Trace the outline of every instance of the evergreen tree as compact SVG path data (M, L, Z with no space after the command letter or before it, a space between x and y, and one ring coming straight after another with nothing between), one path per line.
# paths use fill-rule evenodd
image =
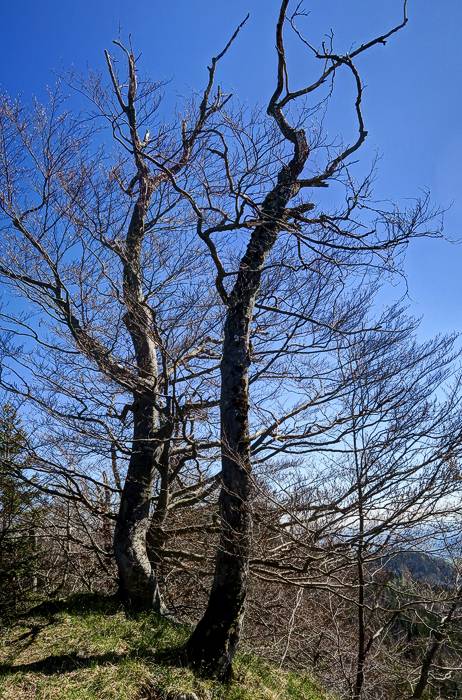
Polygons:
M17 608L19 599L22 603L30 597L36 587L36 579L34 571L34 564L36 556L36 520L38 516L38 505L35 490L21 477L26 466L25 449L26 436L13 405L6 403L0 410L0 614L4 614L10 610Z

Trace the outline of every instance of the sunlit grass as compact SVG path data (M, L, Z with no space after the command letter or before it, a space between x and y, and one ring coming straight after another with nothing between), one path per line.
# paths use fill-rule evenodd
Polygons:
M37 608L4 630L0 640L0 700L144 700L172 697L172 693L194 692L200 700L327 700L327 696L320 691L309 677L276 669L260 659L244 653L237 658L235 680L228 685L202 679L180 664L178 652L189 634L188 628L167 621L153 614L143 614L128 618L115 601L88 596L76 596L71 600Z

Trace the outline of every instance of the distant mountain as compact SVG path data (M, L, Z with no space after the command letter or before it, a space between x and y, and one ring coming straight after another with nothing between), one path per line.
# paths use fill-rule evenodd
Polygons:
M383 562L386 569L396 576L407 576L411 579L433 585L446 587L454 584L456 573L454 566L446 560L437 556L415 551L406 551L397 553L389 557Z

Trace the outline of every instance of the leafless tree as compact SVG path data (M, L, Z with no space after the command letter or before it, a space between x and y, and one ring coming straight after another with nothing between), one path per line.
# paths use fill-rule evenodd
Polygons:
M189 662L212 675L228 679L241 631L250 567L259 580L298 588L319 586L333 596L341 587L358 592L351 573L365 571L364 539L394 531L402 511L408 525L418 520L417 507L430 508L434 476L444 485L448 455L457 449L458 423L444 419L437 437L423 432L408 451L413 426L428 431L444 417L441 405L402 412L396 399L418 394L400 394L395 384L417 365L429 373L425 397L449 361L443 342L409 350L400 371L389 358L413 332L395 307L374 320L369 302L384 272L396 272L401 251L414 236L434 234L434 214L425 196L408 210L376 204L372 197L373 172L363 175L352 162L368 137L362 110L363 88L356 60L400 31L407 24L406 1L399 24L347 53L336 53L332 36L317 49L300 31L305 13L281 0L276 27L277 73L266 116L246 109L215 85L217 67L244 28L245 19L211 62L205 88L170 125L161 119L159 109L164 86L141 79L134 48L116 42L119 60L106 51L108 78L72 76L51 92L48 105L27 110L5 96L0 107L0 200L2 233L0 276L9 293L2 311L2 387L28 407L30 459L43 492L84 509L83 528L94 518L102 523L103 541L87 535L104 563L112 530L121 594L128 605L165 610L158 577L173 562L204 562L192 539L204 523L214 538L220 530L213 580L207 607L186 648ZM335 102L334 80L341 70L353 80L352 109L358 130L349 141L330 143L321 129L325 113ZM284 38L286 26L320 68L317 78L297 89L291 88ZM371 445L350 445L375 427L387 447L358 465L353 456L371 454ZM369 513L384 511L402 487L406 489L391 519L372 525ZM252 542L252 505L269 520L261 530L272 535ZM358 651L356 688L360 695L367 640ZM297 491L289 481L292 473L312 469L311 476ZM220 525L213 521L214 493L220 483ZM336 204L328 207L320 192L329 186ZM390 411L379 395L385 386L390 392ZM452 421L459 396L454 388L450 414ZM358 525L368 507L368 533ZM334 476L326 479L317 468L322 463ZM387 473L395 492L383 485ZM335 456L335 469L325 461Z
M131 606L163 609L155 569L173 483L183 504L196 500L200 490L213 488L216 481L198 461L194 424L215 404L213 370L217 366L215 296L208 291L207 261L190 235L181 200L169 179L171 173L188 175L205 124L226 99L219 93L210 100L211 83L207 86L202 101L185 116L178 137L167 126L156 123L160 86L138 80L134 53L118 45L127 64L128 79L119 79L113 58L106 54L111 85L107 89L98 77L72 83L94 106L92 113L74 115L66 103L63 84L50 94L49 104L27 110L5 97L1 106L2 161L0 202L3 234L0 271L4 284L11 289L2 317L4 322L2 387L34 407L35 427L30 432L36 472L46 475L46 490L87 502L81 486L83 479L120 497L114 540L122 596ZM109 124L117 150L107 147L101 121ZM214 433L213 420L200 436L205 450ZM139 136L148 123L158 133L152 139ZM157 489L155 515L150 514L154 485ZM184 482L179 472L192 463ZM128 464L121 478L120 459ZM151 552L145 548L148 536Z
M301 14L299 7L288 17L288 0L281 2L276 30L277 74L275 91L268 103L267 114L273 121L279 148L272 151L276 156L257 192L242 192L241 184L247 173L238 169L243 160L234 158L230 140L237 133L233 123L215 127L216 145L213 150L222 166L218 200L210 201L217 179L214 171L204 172L202 193L185 193L196 216L199 237L206 243L216 267L216 287L226 310L222 351L220 405L222 457L222 488L220 498L222 531L213 584L207 608L188 644L188 656L192 663L222 678L228 677L239 637L246 595L251 528L250 504L252 463L249 418L249 367L252 362L254 336L259 339L259 329L272 315L302 322L307 321L306 307L296 308L299 297L281 294L284 285L265 296L266 279L283 271L293 283L289 270L296 271L305 279L322 275L331 281L337 271L379 264L413 236L427 220L428 208L420 202L410 214L369 209L365 220L358 222L359 213L367 209L365 203L370 194L370 178L355 186L349 167L351 157L361 148L367 136L362 111L363 86L355 63L357 57L376 45L383 44L407 23L406 2L402 21L387 33L362 44L350 54L337 55L331 45L316 49L303 37L296 23ZM353 101L358 130L357 137L339 149L326 149L324 164L310 162L319 143L318 134L311 135L309 129L314 107L319 109L325 85L343 67L351 73L355 89ZM306 47L323 65L318 79L297 90L291 90L284 43L284 28L288 22ZM312 213L316 206L306 192L341 182L346 190L346 205L341 211ZM241 253L236 255L235 244L228 265L222 241L224 233L251 227L249 238L241 242ZM298 405L293 411L275 417L272 426L261 435L260 448L267 451L268 438L286 421L304 411ZM273 361L285 353L283 343L276 350L273 337ZM312 322L333 327L315 315ZM293 263L290 254L291 249L296 251L297 261ZM303 284L295 283L294 290L303 290ZM304 99L312 100L308 108Z
M441 609L441 624L450 624L449 610L457 611L459 596L451 573L446 583L442 573L431 585L402 586L394 565L401 555L418 562L421 555L433 563L441 561L445 570L453 571L445 561L433 558L446 552L445 542L453 542L460 526L460 474L457 466L461 451L460 381L452 350L454 338L439 338L420 345L414 339L415 325L401 314L392 313L379 329L356 334L339 352L338 372L343 376L345 390L335 398L335 419L328 421L327 406L323 406L323 418L329 430L298 439L295 450L305 458L300 464L281 464L272 475L272 515L264 519L267 536L255 542L250 563L255 576L278 591L282 587L294 590L301 587L314 595L310 608L308 596L296 614L295 629L300 630L311 666L325 665L329 686L336 685L341 697L360 698L391 697L391 689L403 692L403 676L396 673L397 657L406 658L409 652L395 633L399 621L410 615ZM422 674L441 646L444 636L431 633L427 652L422 653ZM384 647L389 650L392 663L380 672L377 664ZM321 625L313 622L313 608L324 611ZM314 412L310 425L320 426L319 416ZM314 624L308 632L304 615ZM385 694L377 695L380 686ZM313 643L316 653L309 652Z

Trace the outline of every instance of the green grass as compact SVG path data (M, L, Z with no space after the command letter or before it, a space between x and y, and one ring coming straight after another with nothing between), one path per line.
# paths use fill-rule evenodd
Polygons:
M153 614L142 614L128 618L114 600L85 596L76 596L68 600L38 607L3 630L0 640L0 700L160 700L175 692L194 692L200 700L328 700L309 676L282 671L251 655L241 654L236 661L234 681L227 685L198 678L191 670L180 665L176 654L189 634L188 628L167 621Z

